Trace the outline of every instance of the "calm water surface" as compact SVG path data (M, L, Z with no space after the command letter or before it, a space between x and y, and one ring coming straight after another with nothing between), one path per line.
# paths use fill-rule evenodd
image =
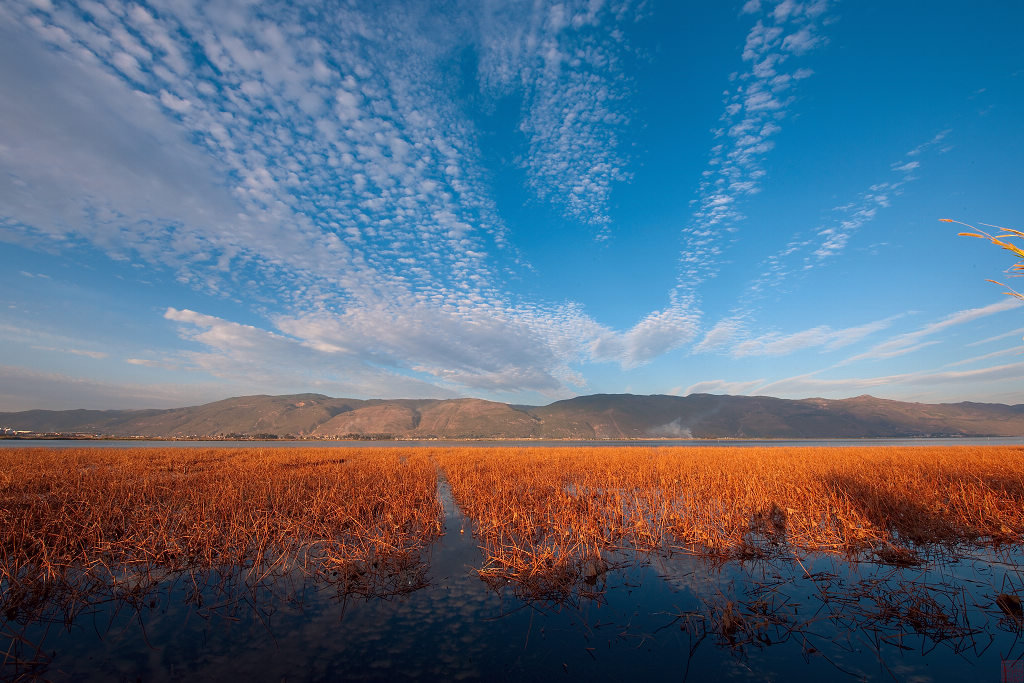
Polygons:
M445 511L445 534L429 549L419 570L388 578L402 593L383 598L345 595L330 586L295 583L254 589L212 584L199 591L185 578L169 579L133 605L114 603L93 605L66 623L56 605L50 623L0 620L0 651L8 652L1 675L10 680L25 674L58 680L582 680L710 680L815 681L831 680L1000 681L1004 661L1015 667L1024 655L1020 622L997 606L997 595L1024 593L1023 554L1014 552L931 562L910 568L851 563L828 557L806 557L768 562L718 564L688 555L639 556L561 598L541 602L518 594L514 586L488 586L476 571L484 561L470 528L443 480L438 487Z

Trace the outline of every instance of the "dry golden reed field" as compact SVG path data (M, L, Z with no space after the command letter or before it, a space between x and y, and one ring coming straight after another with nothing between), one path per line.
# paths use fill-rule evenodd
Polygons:
M573 577L593 580L619 549L690 553L728 560L820 551L896 564L913 564L922 552L956 551L979 545L1020 544L1024 533L1024 447L895 448L764 448L539 448L510 452L494 449L440 451L433 454L450 482L455 498L473 522L486 556L483 573L507 579L557 582Z
M545 589L586 582L639 551L667 554L683 552L724 560L830 553L895 564L913 564L920 556L992 545L1019 547L1024 539L1024 447L790 448L278 448L4 449L0 451L0 608L9 620L30 614L44 605L139 595L169 576L229 575L243 586L266 585L296 574L369 595L388 593L398 577L409 587L430 545L444 530L438 479L443 476L482 550L481 578Z
M396 576L419 562L418 553L442 532L435 465L422 453L390 450L144 448L140 449L0 449L0 607L9 621L51 610L71 616L84 603L141 596L168 576L187 574L200 594L212 572L219 581L229 580L248 587L268 586L299 573L371 594L388 590L373 581Z

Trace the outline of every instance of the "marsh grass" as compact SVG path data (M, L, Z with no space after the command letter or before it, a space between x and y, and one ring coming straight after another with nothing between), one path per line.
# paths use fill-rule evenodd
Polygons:
M1021 545L1024 535L1024 447L801 448L544 448L358 449L93 449L0 451L0 618L19 622L49 610L71 619L83 605L107 599L139 600L170 576L192 581L198 596L213 582L240 588L288 586L298 578L335 585L340 592L372 596L412 590L424 584L426 547L442 533L443 509L437 493L440 467L483 552L480 577L495 587L510 585L525 598L557 602L579 595L600 595L609 571L647 554L688 553L721 562L797 558L806 553L833 554L854 560L908 567L977 546Z
M966 548L1006 544L1019 545L1024 537L1024 447L810 448L621 448L452 449L433 453L449 480L455 499L473 522L486 559L480 574L491 583L509 582L532 588L539 599L568 595L600 575L594 568L613 566L639 551L669 554L683 552L726 561L794 557L804 553L827 553L901 567L912 566L940 555L952 556Z
M339 585L345 591L374 595L414 583L406 575L424 565L419 554L441 531L441 511L436 496L436 469L423 455L368 450L344 454L328 449L167 449L1 450L0 463L0 611L7 622L22 621L49 613L71 618L86 605L107 600L143 600L148 591L170 577L188 577L199 596L211 581L248 590L286 586L298 576Z

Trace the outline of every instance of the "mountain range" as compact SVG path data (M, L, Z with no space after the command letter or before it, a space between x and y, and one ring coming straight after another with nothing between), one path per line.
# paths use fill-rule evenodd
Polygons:
M515 405L476 399L346 399L314 394L278 396L261 395L231 398L203 405L176 409L27 411L0 413L0 428L38 433L91 434L107 436L168 438L207 437L387 438L498 439L779 438L783 439L939 436L1024 436L1024 405L974 403L928 404L895 401L866 396L837 400L815 398L795 400L766 397L695 394L689 396L612 394L582 396L541 406Z

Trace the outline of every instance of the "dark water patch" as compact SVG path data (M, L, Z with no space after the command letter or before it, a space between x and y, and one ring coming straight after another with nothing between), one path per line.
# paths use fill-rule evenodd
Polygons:
M995 680L1003 662L1019 660L1023 655L1020 625L1000 613L997 604L1002 591L1020 592L1023 587L1019 552L1014 558L985 555L910 568L851 562L829 557L715 565L675 559L661 560L658 571L682 593L690 595L696 606L679 614L680 625L690 636L694 651L690 669L711 674L729 654L733 661L726 677L765 679L818 680L846 677L856 680Z

